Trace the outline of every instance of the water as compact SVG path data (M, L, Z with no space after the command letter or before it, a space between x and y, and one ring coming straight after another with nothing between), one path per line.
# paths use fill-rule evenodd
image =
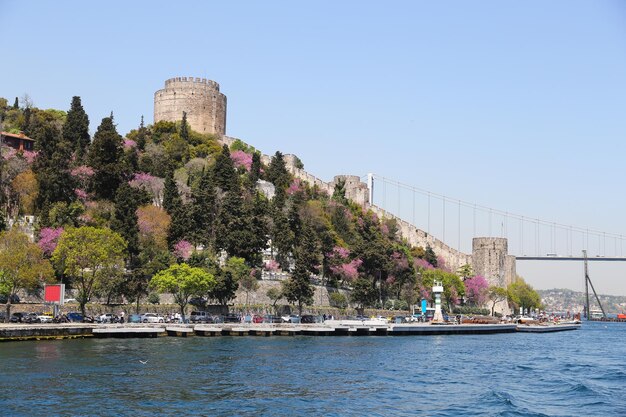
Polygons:
M72 340L0 343L0 416L58 415L64 416L303 416L626 416L626 400L623 394L626 383L626 325L618 323L584 323L582 330L550 334L506 334L498 335L374 337L249 337Z

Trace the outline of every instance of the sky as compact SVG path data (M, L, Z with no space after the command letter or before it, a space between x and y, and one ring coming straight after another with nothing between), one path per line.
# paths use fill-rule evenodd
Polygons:
M162 88L166 79L178 76L204 77L217 81L228 100L227 135L241 138L269 155L278 150L298 155L309 172L327 181L337 174L365 175L371 173L463 201L526 216L626 236L624 180L626 137L626 4L622 1L430 1L329 1L303 2L281 1L132 1L0 1L0 34L3 63L0 70L0 95L10 100L28 94L38 108L69 109L72 96L80 95L93 130L113 110L120 134L137 127L142 115L152 123L154 91ZM561 287L582 290L582 266L518 261L518 273L538 289ZM626 265L594 263L590 272L600 293L626 295ZM448 238L463 249L471 247L471 234ZM504 230L504 220L488 230ZM405 211L410 203L402 200Z

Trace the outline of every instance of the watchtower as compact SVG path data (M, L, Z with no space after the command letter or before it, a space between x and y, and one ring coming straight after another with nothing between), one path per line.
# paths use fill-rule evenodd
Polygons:
M185 77L177 77L165 80L165 88L155 92L154 99L154 122L161 121L177 121L182 120L183 112L187 112L187 121L191 129L200 133L209 133L221 136L225 135L227 101L226 96L219 91L219 84L214 81L203 78Z

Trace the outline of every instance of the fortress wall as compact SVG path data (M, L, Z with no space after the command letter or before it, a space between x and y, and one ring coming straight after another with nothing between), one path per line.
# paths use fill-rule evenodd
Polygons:
M154 96L154 122L163 120L173 122L182 120L183 111L187 111L187 121L192 130L202 133L207 133L221 135L225 135L227 103L226 96L219 91L219 84L213 81L202 78L184 77L171 78L165 82L165 88L157 91Z

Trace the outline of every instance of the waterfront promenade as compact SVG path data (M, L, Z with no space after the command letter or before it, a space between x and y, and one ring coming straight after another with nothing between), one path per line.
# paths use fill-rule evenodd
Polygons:
M0 324L0 341L36 340L86 338L142 338L203 336L207 337L230 336L335 336L416 336L460 334L488 334L517 332L518 328L516 324L448 324L441 325L426 323L392 324L376 320L329 320L324 323L308 324L244 324L234 323L183 325L157 324L103 324L81 323L57 324ZM572 327L564 330L573 330L579 327Z

